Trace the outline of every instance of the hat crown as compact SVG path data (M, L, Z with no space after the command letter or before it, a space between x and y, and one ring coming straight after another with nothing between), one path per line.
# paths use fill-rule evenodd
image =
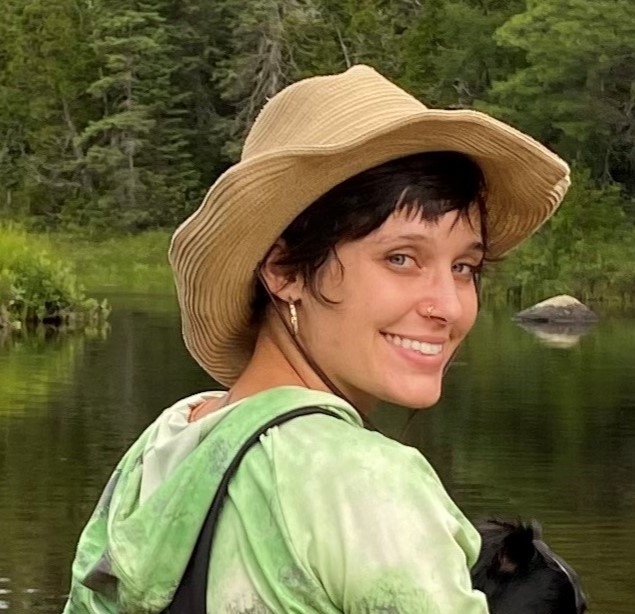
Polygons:
M302 80L283 89L265 104L255 121L245 141L241 158L244 161L266 153L270 154L280 149L336 146L362 138L374 129L383 127L392 120L399 120L427 109L423 104L368 66L357 65L340 74L314 77Z

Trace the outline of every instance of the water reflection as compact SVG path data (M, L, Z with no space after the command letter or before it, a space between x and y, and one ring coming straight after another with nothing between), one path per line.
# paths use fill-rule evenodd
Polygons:
M605 319L567 351L546 347L509 321L509 314L485 313L447 378L443 403L433 410L415 414L397 407L382 407L373 417L385 432L425 451L454 496L471 517L493 514L534 516L542 521L547 539L582 575L593 613L624 614L632 612L635 538L635 376L632 356L635 345L635 321ZM181 342L173 297L114 297L110 333L103 336L66 336L42 342L27 339L8 350L0 348L0 528L0 609L16 612L58 612L67 589L74 544L116 460L160 410L182 396L215 386L187 355Z
M0 389L4 400L0 408L0 415L15 414L40 410L46 406L31 400L48 398L57 394L56 388L74 383L75 366L82 358L86 344L95 340L106 341L110 330L110 324L102 324L98 326L86 327L80 332L43 326L31 330L5 331L0 336Z
M582 337L590 332L594 325L589 323L572 325L570 324L517 322L517 325L524 330L533 335L544 345L548 347L563 349L569 349L579 344Z
M591 611L611 614L631 612L635 594L633 549L635 545L635 365L632 357L635 346L635 322L608 320L599 324L569 350L545 347L501 315L484 313L473 337L458 358L465 365L449 370L443 401L432 411L416 413L408 425L409 411L385 408L379 416L383 427L426 453L463 509L473 518L494 514L537 518L543 523L547 541L582 574L591 605Z

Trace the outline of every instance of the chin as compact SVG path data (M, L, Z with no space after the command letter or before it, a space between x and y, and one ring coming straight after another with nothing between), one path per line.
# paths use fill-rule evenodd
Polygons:
M416 409L423 410L428 409L434 406L439 400L440 396L437 396L433 399L425 399L411 400L410 398L401 400L396 402L397 404L410 409Z
M443 385L445 361L432 360L427 363L414 365L402 360L382 360L373 365L374 369L368 369L367 373L375 375L365 381L374 384L372 392L376 398L384 402L412 409L427 409L437 404L441 397Z
M394 404L412 409L427 409L437 404L441 396L441 386L432 386L428 383L427 389L422 390L421 386L408 386L392 387L384 399L388 403Z

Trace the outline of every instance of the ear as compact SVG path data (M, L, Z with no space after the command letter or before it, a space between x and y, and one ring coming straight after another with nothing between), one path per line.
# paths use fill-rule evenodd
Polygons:
M278 263L286 253L286 242L282 239L278 239L269 251L260 269L262 277L272 295L283 301L296 300L301 296L302 283L299 275L294 274L290 274L288 268Z
M535 538L533 526L520 525L507 535L503 541L502 547L498 553L498 558L500 571L507 573L515 573L518 569L526 568L529 564L534 556L536 549L533 541Z

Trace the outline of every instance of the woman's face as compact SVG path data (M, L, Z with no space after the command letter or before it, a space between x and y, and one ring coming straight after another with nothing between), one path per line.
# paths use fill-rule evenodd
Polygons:
M444 368L474 323L477 312L477 293L474 276L484 256L478 220L469 221L454 211L443 215L435 222L427 222L403 212L394 214L378 229L362 239L338 245L336 251L344 272L332 256L319 273L318 286L324 295L338 304L323 305L306 289L302 289L299 317L300 340L316 362L342 391L361 408L371 408L378 399L413 408L433 406L439 399Z

